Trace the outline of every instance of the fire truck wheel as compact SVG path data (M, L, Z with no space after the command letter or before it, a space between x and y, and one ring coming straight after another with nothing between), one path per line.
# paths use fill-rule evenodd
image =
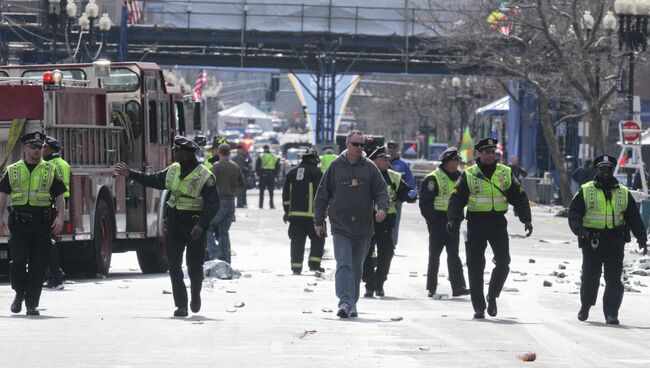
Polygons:
M108 275L111 261L114 239L115 239L114 228L114 218L110 208L104 199L99 199L96 208L94 230L94 238L92 242L93 247L92 268L95 274Z
M152 239L151 242L154 243L154 250L149 249L147 250L137 250L137 256L138 262L141 269L144 274L164 273L168 271L168 262L163 241L156 239Z

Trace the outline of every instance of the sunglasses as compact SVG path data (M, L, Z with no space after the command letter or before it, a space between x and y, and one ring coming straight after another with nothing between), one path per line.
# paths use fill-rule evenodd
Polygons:
M363 147L364 145L364 143L354 142L349 142L349 144L355 147Z

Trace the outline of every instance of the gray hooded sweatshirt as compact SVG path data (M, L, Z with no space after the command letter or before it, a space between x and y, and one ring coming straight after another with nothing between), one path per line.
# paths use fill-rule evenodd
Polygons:
M322 225L325 218L325 212L327 208L331 224L331 232L335 234L341 234L351 238L363 238L372 236L374 232L373 208L376 202L379 209L387 213L389 206L389 197L386 183L378 169L373 162L363 156L354 165L346 159L346 149L333 161L324 175L318 187L314 201L314 225ZM359 183L355 188L354 183Z

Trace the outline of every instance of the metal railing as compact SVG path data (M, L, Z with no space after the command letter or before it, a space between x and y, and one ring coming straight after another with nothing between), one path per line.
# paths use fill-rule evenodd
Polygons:
M61 142L63 151L62 155L70 165L76 166L99 167L105 167L110 166L120 161L120 146L124 128L112 126L80 125L60 125L49 125L45 128L48 134L56 138Z

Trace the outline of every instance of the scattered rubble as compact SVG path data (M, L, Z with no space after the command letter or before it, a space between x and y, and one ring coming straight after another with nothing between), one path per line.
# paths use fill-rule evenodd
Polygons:
M551 287L553 285L550 281L544 280L543 285L545 287Z

